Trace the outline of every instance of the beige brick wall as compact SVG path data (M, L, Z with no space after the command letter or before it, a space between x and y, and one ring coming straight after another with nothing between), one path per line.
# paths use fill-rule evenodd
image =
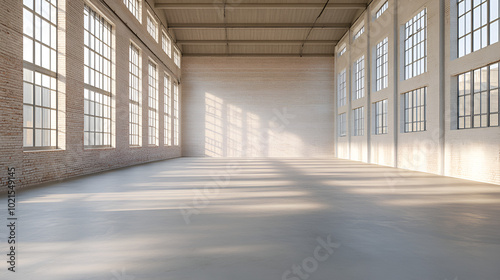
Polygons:
M99 1L70 0L72 1L60 1L58 47L59 54L58 65L59 119L59 141L61 149L49 151L22 151L22 104L23 100L22 79L22 1L2 1L0 12L1 39L0 44L0 108L2 112L0 120L1 129L0 162L0 170L6 174L0 174L2 186L5 182L7 167L15 167L18 175L18 183L20 187L146 162L177 157L181 156L181 147L164 147L163 138L163 76L166 71L177 81L180 77L180 70L161 49L161 38L156 43L147 32L145 24L146 10L150 7L142 0L142 24L134 18L121 1L104 1L110 6L105 6ZM114 147L104 149L85 149L83 145L83 67L84 63L83 34L83 15L84 3L88 3L113 24L114 42L114 76L113 95L115 106L113 117L115 127L114 134ZM128 96L128 77L129 45L132 40L140 47L142 60L142 147L133 148L129 147L128 124L129 105ZM147 63L150 58L158 65L159 83L159 146L147 146ZM165 22L165 18L158 18L159 22ZM122 23L121 19L125 20L129 28Z
M333 58L323 58L213 57L185 57L183 63L183 95L184 101L183 156L245 157L333 157L333 100L334 96L333 79Z

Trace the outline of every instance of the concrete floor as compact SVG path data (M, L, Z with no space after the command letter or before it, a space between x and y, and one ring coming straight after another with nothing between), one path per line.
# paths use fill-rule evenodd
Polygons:
M21 192L18 197L18 261L16 274L6 271L6 227L2 225L0 279L73 280L77 279L120 280L248 280L297 279L328 280L500 280L500 186L413 172L343 160L291 159L244 159L181 158L92 175ZM6 210L0 210L0 221L6 221ZM0 204L6 208L6 197L0 197Z

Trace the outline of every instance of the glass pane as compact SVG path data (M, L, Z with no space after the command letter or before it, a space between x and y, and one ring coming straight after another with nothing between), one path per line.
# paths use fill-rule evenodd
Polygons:
M498 112L498 101L499 96L498 91L499 93L498 89L496 90L492 90L490 94L490 112L493 113Z
M474 86L473 91L475 92L479 92L481 88L481 73L480 69L478 69L474 71Z
M50 120L51 118L51 124L50 128L53 129L57 129L57 114L56 110L50 110L51 114Z
M487 123L488 116L486 115L481 115L481 127L487 127L488 124Z
M24 68L23 71L23 77L24 81L32 83L33 81L33 71L32 71L28 69Z
M35 86L35 105L40 106L41 106L41 87L37 86Z
M479 94L474 94L474 114L478 114L482 111L480 111L481 99L480 100L481 94L477 93Z
M499 14L499 0L490 0L490 22L493 21L498 18Z
M23 132L23 145L26 147L32 147L33 145L33 130L31 129L24 129Z
M54 147L58 146L57 145L57 132L53 130L52 129L50 137L51 141L50 145Z
M23 59L26 61L33 63L33 41L27 37L24 37L23 40Z
M50 130L44 130L43 133L43 146L50 146Z
M462 97L459 97L459 105L458 112L459 116L463 116L465 112L464 96L460 96Z
M470 89L471 91L471 75L468 71L468 73L465 73L464 78L465 86L465 90L464 94L469 94L471 93Z
M42 122L43 128L49 129L50 127L50 109L42 109Z
M23 88L23 102L28 104L32 104L33 102L33 85L28 83L24 83Z
M33 0L23 0L23 4L31 9L33 9Z
M468 95L466 96L465 97L465 115L467 116L471 114L470 110L471 106L470 101L471 103L471 97L472 96Z
M34 53L34 63L37 65L41 66L41 45L37 42L35 42Z
M50 5L48 1L46 0L42 0L42 13L41 13L44 18L50 18Z
M474 116L474 128L476 128L481 127L481 120L479 115L475 115L477 116Z
M42 106L47 107L51 107L50 100L51 102L50 93L49 89L43 88L42 89Z
M42 131L39 129L35 129L35 146L41 146L42 144Z
M498 42L499 40L499 22L498 20L496 21L490 25L490 44L493 44Z
M57 24L57 10L55 6L51 6L51 19L50 19L53 24ZM54 1L56 0L52 0Z
M50 77L46 75L42 75L42 86L48 88L50 88L51 84L51 79Z
M481 49L481 30L476 30L478 31L474 31L473 36L474 41L473 46L473 51L477 51L477 50Z
M24 105L23 108L23 126L26 127L33 127L33 106L28 105Z
M42 84L41 79L42 81L41 74L42 73L35 72L35 83L36 85L40 85Z
M473 10L474 23L473 21L473 28L476 29L480 27L481 25L481 11L480 7L478 7Z
M35 127L37 128L41 128L42 126L42 109L38 107L36 107L35 110Z
M50 101L51 105L51 108L56 109L57 109L57 101L56 99L57 95L55 91L51 91L51 103Z
M497 113L495 114L491 114L490 117L490 126L499 126L499 114Z
M47 44L45 45L50 45L50 38L51 40L50 33L50 29L51 31L50 25L47 21L43 20L42 19L41 32L42 37L41 39L42 43Z
M499 75L498 70L498 64L494 64L490 66L490 89L493 89L498 88L498 79Z
M488 67L483 67L481 70L481 91L486 91L488 88Z
M47 69L50 69L50 61L51 63L50 56L50 49L48 47L44 46L42 46L42 64L41 66Z
M471 128L471 117L465 117L465 128Z
M25 9L23 9L23 33L28 36L33 37L33 14L29 11Z
M481 114L487 114L488 112L488 93L486 92L482 92L481 95Z

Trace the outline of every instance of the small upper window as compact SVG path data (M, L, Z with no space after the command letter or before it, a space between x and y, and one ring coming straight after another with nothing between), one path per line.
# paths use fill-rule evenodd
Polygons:
M341 56L346 52L346 47L344 46L339 52L338 56L340 57Z
M171 40L165 32L163 30L162 35L162 48L165 53L170 57L171 57Z
M150 35L156 40L154 41L158 41L157 37L158 25L156 21L154 19L152 15L148 12L147 21L147 30Z
M386 1L379 9L376 13L376 18L379 18L388 8L388 1Z
M180 52L179 50L175 49L174 50L174 63L180 68L181 63Z
M137 19L137 20L141 21L140 18L140 0L123 0L124 3L130 11Z
M364 32L364 24L355 34L353 38L353 40L355 40L361 36Z

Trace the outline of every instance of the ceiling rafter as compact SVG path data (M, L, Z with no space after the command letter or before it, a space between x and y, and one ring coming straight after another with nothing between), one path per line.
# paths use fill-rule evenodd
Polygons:
M311 24L303 23L274 23L233 23L227 24L201 23L187 24L189 23L171 23L169 27L171 29L222 29L226 28L231 29L311 29ZM337 29L344 30L348 29L352 25L349 23L331 23L329 24L320 24L313 27L315 29Z
M248 45L262 44L269 45L299 45L304 43L303 40L226 40L178 40L176 44L183 45L224 45L227 43L231 44ZM304 44L321 45L335 45L339 42L336 40L308 40Z
M228 54L224 53L187 53L182 56L197 57L201 57L205 56L214 57L212 56L219 57L233 57L231 56L238 57L302 57L331 57L335 55L328 53L308 53L300 55L299 53L232 53Z
M322 9L325 4L319 3L237 3L233 4L226 4L226 9ZM155 3L155 9L179 10L202 9L220 9L224 8L224 3ZM349 9L351 10L364 9L368 6L363 3L329 3L325 9Z

